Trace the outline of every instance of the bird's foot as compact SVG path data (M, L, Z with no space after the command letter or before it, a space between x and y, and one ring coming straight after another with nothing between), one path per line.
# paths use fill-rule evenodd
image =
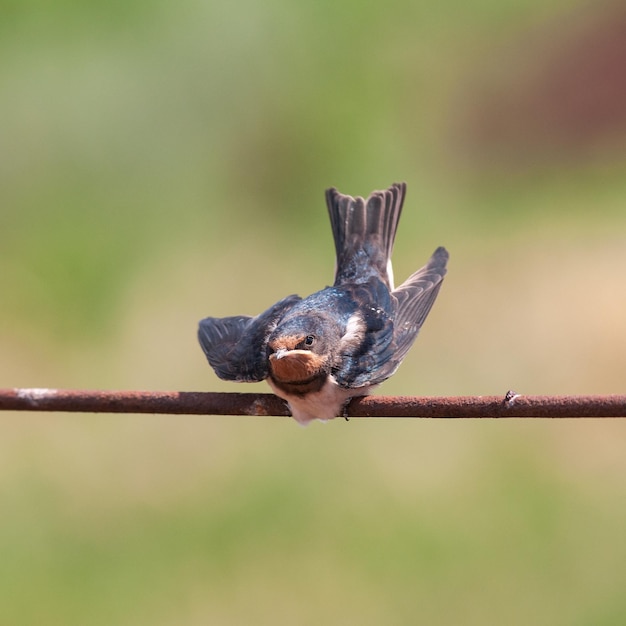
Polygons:
M348 422L349 421L348 408L349 405L352 399L353 398L349 398L342 406L341 416Z

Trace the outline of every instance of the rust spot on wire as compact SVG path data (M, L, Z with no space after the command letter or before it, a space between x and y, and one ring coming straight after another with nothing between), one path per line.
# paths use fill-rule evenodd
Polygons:
M46 389L0 389L0 410L119 413L186 414L215 415L289 416L285 402L271 394L237 393L74 390ZM399 396L395 397L373 396L354 398L346 408L345 416L353 418L367 417L450 418L547 418L626 417L626 395L590 396L527 396L510 391L504 396L427 397Z

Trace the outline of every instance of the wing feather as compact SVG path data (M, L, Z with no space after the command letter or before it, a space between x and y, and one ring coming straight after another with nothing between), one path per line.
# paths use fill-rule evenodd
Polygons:
M359 311L363 316L364 334L359 350L343 355L342 365L334 374L337 382L341 387L356 388L380 384L395 372L413 343L436 298L446 271L448 252L443 248L438 248L425 266L413 274L400 286L390 294L380 281L376 290L374 281L370 281L366 288L371 298L370 305L361 306ZM358 292L354 286L354 299L362 304L366 303L362 286Z
M286 312L302 299L296 295L291 295L275 304L266 311L256 317L236 316L221 318L208 317L199 322L198 337L201 346L211 366L219 378L239 382L254 382L264 380L268 374L268 366L266 348L268 338Z
M417 337L418 333L433 305L438 293L447 270L446 267L449 256L445 248L439 247L426 265L412 275L392 293L398 302L394 325L394 341L398 363L402 360Z

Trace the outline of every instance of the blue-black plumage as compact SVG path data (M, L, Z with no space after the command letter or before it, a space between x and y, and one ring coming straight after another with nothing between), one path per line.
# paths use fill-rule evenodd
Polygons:
M199 323L198 338L210 364L220 378L241 382L267 380L274 392L287 401L294 418L302 424L314 419L330 419L339 415L345 405L352 397L366 394L394 373L414 341L436 298L446 271L448 252L442 247L437 249L427 264L395 289L391 260L393 246L406 191L405 183L397 183L384 191L375 191L366 199L344 195L332 188L325 193L336 250L336 267L334 284L303 299L295 295L289 296L256 317L238 316L222 318L206 318Z

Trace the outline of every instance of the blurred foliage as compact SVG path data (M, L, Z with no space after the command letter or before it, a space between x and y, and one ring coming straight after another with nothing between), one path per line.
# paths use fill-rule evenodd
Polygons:
M409 193L393 259L398 280L417 269L440 243L451 250L451 271L416 348L383 391L392 394L571 393L623 392L626 357L625 227L626 87L623 77L626 18L620 3L512 1L354 3L97 2L1 2L0 43L0 385L235 390L214 378L194 340L197 320L203 316L258 312L288 293L308 294L332 280L333 247L322 196L328 186L357 196L405 179ZM251 623L618 624L624 623L624 427L620 422L498 423L335 422L302 431L289 421L222 418L3 415L0 442L0 622L14 624L247 624Z

